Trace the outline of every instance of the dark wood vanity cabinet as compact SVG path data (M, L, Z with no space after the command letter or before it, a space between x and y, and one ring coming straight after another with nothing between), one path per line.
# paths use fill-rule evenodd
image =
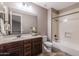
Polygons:
M32 56L30 55L35 56L41 53L42 53L42 38L40 37L38 38L31 39L19 41L9 43L3 44L0 45L0 55L3 56Z

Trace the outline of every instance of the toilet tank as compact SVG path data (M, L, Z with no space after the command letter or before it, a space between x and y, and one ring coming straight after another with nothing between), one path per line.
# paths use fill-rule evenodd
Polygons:
M43 42L46 42L47 40L47 36L43 36Z

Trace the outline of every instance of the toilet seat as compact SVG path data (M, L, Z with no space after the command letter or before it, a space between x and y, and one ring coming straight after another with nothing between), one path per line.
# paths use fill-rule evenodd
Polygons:
M45 45L50 48L53 46L52 42L44 42Z

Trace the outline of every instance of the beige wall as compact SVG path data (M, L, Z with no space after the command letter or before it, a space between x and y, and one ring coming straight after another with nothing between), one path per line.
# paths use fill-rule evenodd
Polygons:
M5 5L12 9L19 9L25 13L29 13L29 14L37 16L38 22L38 32L43 35L47 35L47 10L32 3L28 3L33 6L32 7L31 9L24 9L21 7L20 6L21 3L13 3L9 2L11 3L7 2L9 3L5 3Z
M27 33L27 34L31 33L31 27L37 27L38 29L37 22L37 18L38 17L29 15L23 14L22 15L22 33Z

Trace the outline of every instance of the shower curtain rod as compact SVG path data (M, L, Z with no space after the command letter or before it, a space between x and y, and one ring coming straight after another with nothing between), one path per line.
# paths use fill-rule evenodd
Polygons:
M79 13L79 11L75 11L77 12L74 12L67 14L55 17L51 18L53 19L61 17L70 15L74 14Z

